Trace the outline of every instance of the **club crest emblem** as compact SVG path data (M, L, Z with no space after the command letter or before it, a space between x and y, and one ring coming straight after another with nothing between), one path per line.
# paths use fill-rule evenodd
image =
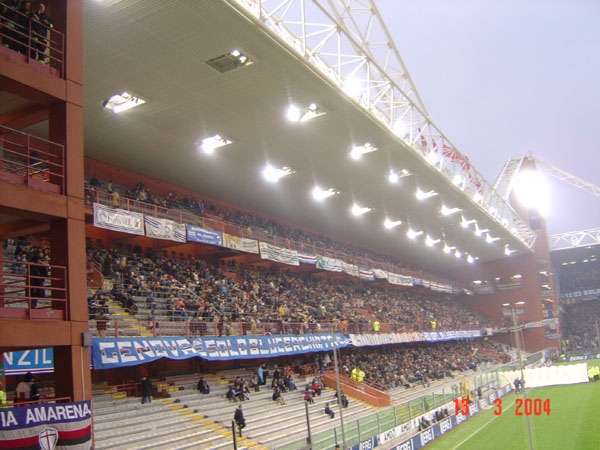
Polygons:
M58 431L54 428L47 427L42 430L39 434L39 443L40 449L45 450L52 450L55 448L58 441Z

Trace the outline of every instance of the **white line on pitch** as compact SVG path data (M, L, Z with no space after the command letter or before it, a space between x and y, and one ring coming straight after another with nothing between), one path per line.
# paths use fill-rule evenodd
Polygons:
M515 405L514 401L512 404L508 406L508 408L502 410L502 414L498 416L495 415L491 420L478 429L457 445L450 450L455 450L470 439L476 434L486 427L503 414L504 414L504 411L509 409Z

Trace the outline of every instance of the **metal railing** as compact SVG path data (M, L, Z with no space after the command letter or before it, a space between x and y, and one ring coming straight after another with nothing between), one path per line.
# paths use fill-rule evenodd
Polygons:
M121 196L119 201L118 208L159 218L169 219L179 223L193 225L243 238L253 239L305 254L325 256L342 260L360 267L371 268L376 268L386 271L420 278L424 276L428 279L452 285L451 281L427 274L422 271L397 266L393 264L380 261L364 256L349 254L339 250L301 242L274 234L249 225L242 225L231 222L205 212L201 216L178 209L150 204ZM106 192L92 188L88 186L85 191L85 201L88 206L98 203L107 206L115 207L112 202L112 195Z
M46 140L0 125L0 179L52 192L65 194L65 153L62 145Z
M2 47L13 51L15 57L20 57L29 62L33 61L37 64L50 67L59 77L64 78L65 40L65 35L57 30L52 26L48 26L34 19L32 15L24 12L9 5L4 2L0 2L0 8L3 12L0 37L2 41Z
M38 264L30 262L11 260L0 260L0 318L29 319L45 319L68 320L67 296L67 272L65 266Z
M209 336L231 336L256 335L265 336L278 334L295 335L327 333L332 334L338 333L345 334L364 334L373 333L369 323L348 323L344 329L339 322L317 322L313 323L287 322L268 322L262 323L248 322L206 321L199 319L184 319L175 316L172 320L154 320L131 315L124 319L96 319L93 313L89 321L91 330L94 336L98 336L98 322L102 323L100 329L106 323L106 337L142 337L183 336L190 338ZM381 324L390 326L390 333L407 333L431 330L425 325L416 323L414 324ZM438 328L437 331L445 331Z
M452 401L461 395L457 383L449 388L443 387L439 390L430 393L362 418L344 423L344 440L347 448L357 444L374 436L406 423L430 411L435 410ZM312 435L312 450L330 449L342 442L342 431L341 426L335 426L326 431ZM472 377L470 385L474 391L480 386L484 390L497 387L498 383L498 375L496 371L477 374ZM303 447L304 440L273 447L279 450L291 450Z

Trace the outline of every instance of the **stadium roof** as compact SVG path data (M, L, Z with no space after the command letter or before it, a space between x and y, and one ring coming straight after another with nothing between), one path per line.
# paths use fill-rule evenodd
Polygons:
M345 93L288 48L272 32L233 7L236 1L168 2L156 0L84 1L84 99L85 155L198 192L202 194L260 212L365 246L441 272L467 264L465 255L471 254L481 262L503 258L506 244L518 254L531 250L418 154L379 123ZM111 96L125 92L145 101L142 106L117 114L102 106ZM290 122L285 116L291 103L303 109L313 103L326 114L307 122ZM295 172L276 183L265 182L261 173L266 164L290 168ZM199 148L203 139L217 134L231 142L208 156ZM6 92L0 92L1 115L28 106ZM316 184L339 193L323 202L315 202L310 193ZM352 147L368 144L377 149L354 161L349 154ZM373 209L358 218L350 213L353 203ZM462 259L442 252L444 242L461 250ZM410 173L391 185L387 178L391 170ZM392 231L383 228L384 218L403 222ZM475 236L475 225L461 226L462 218L476 221L481 236ZM417 189L438 194L422 200L416 198ZM44 123L28 128L33 134L45 134ZM406 236L408 228L424 233L413 241ZM442 206L461 210L445 217L441 212ZM424 245L427 234L433 246ZM249 59L242 62L235 51Z

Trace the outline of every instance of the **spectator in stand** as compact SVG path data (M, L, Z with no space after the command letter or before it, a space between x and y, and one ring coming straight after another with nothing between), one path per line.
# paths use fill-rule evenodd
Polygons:
M108 322L111 320L105 315L104 315L103 311L100 311L100 313L96 315L96 329L99 337L106 337L107 330L108 326Z
M100 189L101 187L101 183L100 181L95 174L94 174L90 180L89 183L90 186L95 188Z
M153 386L151 380L147 377L142 377L141 381L142 399L141 403L143 404L148 403L146 402L151 403L152 401Z
M324 409L325 414L327 414L329 415L331 419L333 419L335 415L334 411L330 408L329 403L326 403Z
M120 208L120 196L118 192L117 191L113 191L111 197L111 206L114 208Z
M3 388L3 384L1 380L0 381L0 409L8 407L7 406L7 397L6 393Z
M234 420L236 424L238 427L240 435L241 437L241 432L243 428L245 428L246 424L242 409L242 405L238 405L238 406L235 411L234 416Z
M18 384L15 391L15 403L27 402L39 400L39 394L38 389L36 384L33 380L33 376L31 372L26 372L25 379Z
M46 297L44 288L46 279L49 274L49 269L43 260L43 256L40 252L36 252L33 256L31 261L32 263L29 267L29 279L31 303L31 308L37 308L38 300Z
M200 392L200 393L205 394L205 395L210 393L210 387L204 377L201 377L199 381L198 382L197 387Z
M281 405L285 405L286 404L282 395L281 390L279 386L278 386L274 388L272 396L272 400L277 402Z
M227 399L231 402L237 402L238 399L237 399L235 391L233 386L230 385L226 394L226 399Z
M31 57L45 64L50 64L48 42L50 30L53 28L53 20L45 13L46 9L44 3L39 3L35 12L31 14L32 48Z
M309 404L314 404L314 399L312 394L312 390L310 389L308 385L307 385L305 389L303 398L306 403Z

